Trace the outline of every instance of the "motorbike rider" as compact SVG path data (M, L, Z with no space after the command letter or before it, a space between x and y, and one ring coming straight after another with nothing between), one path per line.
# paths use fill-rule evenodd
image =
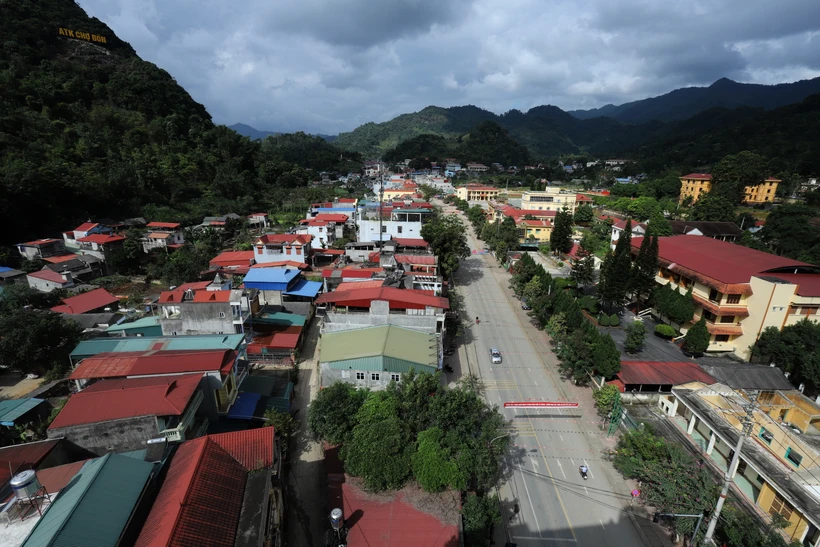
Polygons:
M583 463L580 467L580 471L582 474L583 475L587 475L588 471L589 471L587 466L584 464Z
M480 323L479 317L477 316L475 321L477 325L478 324Z

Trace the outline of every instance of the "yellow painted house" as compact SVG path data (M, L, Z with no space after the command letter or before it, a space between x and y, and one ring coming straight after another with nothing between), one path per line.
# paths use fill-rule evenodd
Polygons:
M516 225L521 243L548 243L552 232L552 223L548 220L543 219L539 220L535 219L519 219Z
M681 190L679 202L682 204L687 198L691 198L691 203L695 203L701 195L710 191L712 187L712 175L701 173L691 173L680 178L681 182Z
M746 412L744 407L751 400L747 394L720 383L707 385L698 381L674 387L671 394L660 395L659 406L716 466L733 477L734 487L757 509L760 516L767 520L778 514L788 522L782 532L789 542L797 542L806 547L820 547L820 499L816 496L820 487L820 406L794 389L760 389L751 418L751 430L743 445L737 466L733 469L729 467ZM746 371L728 373L733 381L739 384L760 382L758 371L744 379Z
M779 184L781 180L770 177L762 183L758 185L745 187L744 192L744 203L751 204L758 204L769 203L773 201Z

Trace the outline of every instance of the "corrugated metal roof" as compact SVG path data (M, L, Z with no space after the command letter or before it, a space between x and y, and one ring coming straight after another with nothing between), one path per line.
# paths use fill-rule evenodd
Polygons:
M336 291L322 294L317 298L316 303L330 303L342 306L352 305L358 307L361 303L376 300L388 301L391 309L423 309L427 306L444 309L449 309L449 302L446 298L432 295L426 292L412 289L401 289L389 287L382 287L378 288L354 289L340 293Z
M100 288L71 297L62 300L62 304L51 308L51 311L58 313L77 314L82 314L101 307L119 305L119 299L111 294L104 288Z
M277 312L264 312L254 319L254 323L259 323L290 326L304 326L307 318L305 316L279 311Z
M193 397L201 379L199 375L188 375L125 379L102 380L73 395L49 426L49 430L83 424L94 423L140 416L178 416L182 414Z
M105 352L130 352L154 350L199 350L222 349L230 348L236 350L241 346L244 340L244 334L235 334L231 335L201 335L158 337L101 338L91 339L79 343L71 353L71 358L76 358L96 355Z
M122 353L103 353L84 359L68 377L75 380L84 379L117 378L131 376L143 376L165 374L178 374L219 371L225 374L231 369L236 359L236 352L230 349L214 350L124 352Z
M25 398L21 399L13 399L0 401L0 423L5 424L13 425L16 420L39 405L45 402L43 399L33 398Z
M62 440L58 439L48 440L11 446L0 448L0 487L6 484L14 474L21 470L29 468L36 468L51 451Z
M301 273L298 269L290 268L252 268L244 278L244 282L247 286L248 283L281 283L288 284Z
M153 464L114 454L110 454L87 462L76 476L57 496L23 543L23 547L69 547L90 546L99 547L116 546L153 469Z
M270 426L256 429L210 435L208 437L228 452L249 471L271 468L274 463L274 441L275 433L274 428Z
M304 279L300 279L295 283L293 287L289 288L284 294L291 296L297 296L315 298L322 289L323 285L321 282L315 281L309 281Z
M159 318L154 316L147 316L132 322L117 324L119 325L113 325L107 328L105 332L117 332L135 329L147 328L155 326L159 326Z
M715 379L703 370L694 362L658 362L636 361L622 361L620 372L616 375L625 385L679 385L695 381L711 384L715 383Z
M365 366L377 366L366 359L384 357L424 366L437 366L438 354L436 335L424 333L392 325L384 325L347 331L325 333L322 338L320 362L329 363L355 360Z

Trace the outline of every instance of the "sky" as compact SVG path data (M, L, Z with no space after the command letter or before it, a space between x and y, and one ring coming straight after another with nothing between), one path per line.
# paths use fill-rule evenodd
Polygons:
M197 101L205 105L216 123L244 123L261 130L334 134L353 129L366 122L380 122L433 105L445 107L472 104L497 113L551 104L566 110L592 108L659 95L681 87L709 84L722 77L749 83L775 84L820 76L820 6L819 0L364 0L298 0L291 2L260 0L78 0L88 14L105 22L120 38L130 43L141 57L168 71Z

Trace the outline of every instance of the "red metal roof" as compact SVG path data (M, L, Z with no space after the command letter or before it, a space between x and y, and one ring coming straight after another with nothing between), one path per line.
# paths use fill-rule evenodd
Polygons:
M685 179L708 180L712 181L712 176L711 174L699 173L691 173L680 178Z
M98 308L119 306L119 299L111 294L104 288L99 288L75 296L63 299L62 304L51 308L51 311L58 313L75 314L87 313Z
M0 486L4 485L11 479L13 475L22 470L32 468L36 469L51 451L60 441L60 439L50 439L50 440L21 444L0 448Z
M247 216L250 218L253 217L266 217L269 215L266 213L253 213Z
M555 217L557 213L556 211L530 210L525 210L516 208L509 205L503 205L497 209L505 216L512 217L517 223L523 216L530 215L537 219L540 218Z
M316 299L316 303L330 303L341 306L364 307L369 308L372 300L388 300L390 309L423 309L428 306L445 309L449 309L449 303L447 298L429 295L422 291L410 289L401 289L390 287L355 289L340 292L336 291L322 294Z
M71 254L66 254L66 255L47 257L41 258L46 262L53 264L61 263L64 262L75 259L79 255Z
M339 222L344 223L349 219L348 215L341 213L322 213L315 216L313 220L317 220L331 222Z
M98 223L88 222L86 222L77 227L72 231L77 232L86 232L90 230L99 225Z
M767 277L773 277L784 280L789 283L797 285L796 294L806 297L816 297L820 296L820 275L809 273L800 273L796 274L792 273L785 274L779 273L774 274L767 274Z
M586 195L582 194L576 194L576 202L592 202L593 200L592 198Z
M342 278L362 278L367 279L371 278L375 274L385 271L382 267L374 268L347 267L342 269L334 268L322 270L322 278L328 278L332 277L334 272L340 272Z
M263 336L257 336L248 346L248 352L252 354L261 354L263 348L268 349L277 349L292 350L298 347L300 337L303 330L301 326L292 325Z
M269 244L288 244L307 245L312 239L312 235L306 234L267 234L262 236L256 241L256 245Z
M262 263L258 263L250 267L253 268L259 268L282 267L288 267L297 268L303 270L309 266L304 262L292 261L278 261L276 262Z
M183 443L176 451L165 479L136 543L136 547L191 547L203 545L229 546L234 544L241 511L248 471L225 450L206 436Z
M180 416L193 397L201 378L197 375L184 375L182 376L165 376L142 378L102 380L73 395L50 425L49 430L85 424L142 416Z
M383 278L378 280L364 281L355 281L343 282L337 286L334 292L346 291L351 290L369 288L377 288L381 287L384 283Z
M152 232L145 236L149 239L167 239L171 237L171 234L166 232Z
M662 265L669 265L670 269L677 272L678 266L725 284L748 284L753 277L775 268L798 266L809 266L806 263L707 237L686 235L659 238L659 258ZM643 238L632 238L633 252L637 252Z
M227 303L231 301L231 291L225 290L212 291L202 290L194 293L193 303Z
M95 243L104 245L105 244L123 241L127 238L119 235L95 234L90 235L76 240L83 243Z
M40 246L62 241L62 240L58 239L48 238L18 244L18 245L29 246Z
M437 263L435 255L417 255L395 254L394 257L398 263L406 264L429 265L435 266Z
M695 362L658 362L636 361L622 361L621 370L616 376L626 385L678 385L696 381L711 385L717 383L715 379L705 372Z
M197 282L189 282L178 286L173 290L183 290L181 291L193 290L195 291L205 289L210 285L211 281L199 281Z
M551 227L552 225L550 221L545 219L537 220L526 219L522 219L516 223L529 227Z
M207 436L230 454L249 471L272 468L274 463L274 441L275 433L273 426L218 434Z
M47 269L45 270L38 271L27 274L28 276L56 283L68 283L61 275L56 272Z
M39 470L36 473L38 479L43 487L52 495L58 492L68 485L73 478L82 468L88 460L83 460L75 462Z
M180 223L168 222L151 222L146 225L149 228L158 228L175 229L180 227Z
M423 239L409 238L394 238L394 240L397 244L401 246L412 247L429 247L429 243Z
M184 297L185 291L176 289L171 291L163 291L158 299L158 303L162 304L167 303L178 303L182 302Z
M338 202L341 203L356 203L358 199L354 198L338 198Z
M71 372L70 379L92 379L115 378L131 376L146 376L164 374L180 374L219 371L224 374L230 371L236 358L236 352L232 350L169 350L134 352L104 352L85 359Z

